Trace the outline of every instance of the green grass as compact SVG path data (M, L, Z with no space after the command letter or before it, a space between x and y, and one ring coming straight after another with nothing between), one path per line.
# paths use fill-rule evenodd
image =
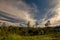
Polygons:
M49 35L45 35L33 36L21 36L14 34L9 34L7 38L5 39L8 40L52 40L56 38L53 38L53 37ZM3 38L4 37L0 37L0 40Z

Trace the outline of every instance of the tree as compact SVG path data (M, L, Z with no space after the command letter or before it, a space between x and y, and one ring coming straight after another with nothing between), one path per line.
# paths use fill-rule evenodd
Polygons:
M2 27L5 27L6 25L6 23L4 21L2 24Z
M39 25L36 21L35 26L37 27Z
M50 22L49 19L45 25L47 28L50 24Z
M1 40L6 40L7 36L7 31L6 33L7 30L5 26L6 26L5 22L4 21L2 25L2 29L3 39Z
M30 21L28 21L27 26L28 27L30 27Z
M0 28L1 26L1 21L0 23Z

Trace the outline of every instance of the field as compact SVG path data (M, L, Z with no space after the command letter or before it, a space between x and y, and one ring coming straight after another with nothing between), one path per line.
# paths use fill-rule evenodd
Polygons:
M30 28L26 27L28 28L22 27L13 27L9 26L11 27L6 28L8 27L0 27L0 40L60 40L60 31L56 30L51 30L54 28ZM60 27L58 27L59 28L60 30Z
M54 37L50 35L43 35L31 36L21 36L14 34L9 34L7 38L5 39L8 40L59 40L59 39ZM3 40L3 38L4 37L0 36L0 40Z

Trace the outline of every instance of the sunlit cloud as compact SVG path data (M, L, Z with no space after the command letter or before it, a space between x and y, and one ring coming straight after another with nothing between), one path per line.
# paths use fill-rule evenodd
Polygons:
M49 6L52 6L50 8L48 7L48 8L46 8L46 12L45 13L43 13L42 18L39 17L41 16L40 14L42 14L42 13L40 13L40 10L35 3L31 3L31 5L28 4L23 1L23 0L0 0L0 11L5 12L5 13L0 13L1 15L3 15L3 16L0 16L1 21L2 19L6 21L9 21L11 22L14 21L14 23L21 23L23 21L24 23L27 23L29 21L31 22L31 25L34 25L36 21L40 24L39 26L46 26L44 25L49 19L51 23L51 25L59 25L60 24L60 0L48 0L49 3L48 4L49 4ZM34 18L36 16L41 19ZM38 15L36 15L37 13ZM40 16L38 16L38 15L40 15ZM4 17L4 16L6 16ZM32 6L31 6L32 5ZM38 9L39 9L39 10ZM43 11L44 12L44 11ZM38 13L39 13L39 14ZM8 17L8 18L7 18Z
M26 22L30 21L33 25L36 20L32 17L34 16L30 16L32 15L32 11L30 10L34 10L34 12L37 12L37 8L36 10L35 6L32 7L28 5L21 0L0 0L0 11L2 11L8 14L10 14L5 16L10 17L21 21L22 20ZM16 22L21 23L19 21ZM33 5L35 5L34 3ZM0 12L0 14L1 14L1 13ZM5 19L6 19L6 18L5 17Z
M49 20L50 20L51 24L52 25L57 26L55 25L60 25L60 0L50 0L50 5L52 5L52 4L56 6L50 8L46 13L46 14L42 20L43 20L41 24L43 24L43 25ZM48 15L53 15L49 18ZM47 20L45 19L48 18Z

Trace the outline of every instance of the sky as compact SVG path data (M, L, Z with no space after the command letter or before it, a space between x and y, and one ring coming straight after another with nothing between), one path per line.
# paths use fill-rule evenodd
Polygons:
M14 23L20 23L24 24L28 22L29 20L32 26L33 24L34 26L35 22L37 22L39 23L39 26L44 26L45 22L46 23L49 19L51 23L51 25L59 25L60 23L60 0L0 0L0 20L6 21Z

